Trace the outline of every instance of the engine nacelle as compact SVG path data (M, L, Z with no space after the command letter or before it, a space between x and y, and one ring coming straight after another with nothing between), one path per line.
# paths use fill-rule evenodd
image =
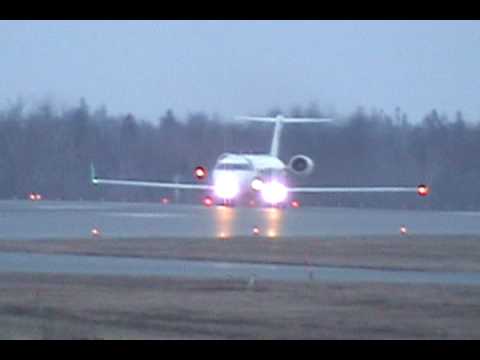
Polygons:
M314 168L314 161L310 158L304 155L297 155L293 157L289 161L288 165L288 169L292 172L297 175L307 176L311 174L313 172Z

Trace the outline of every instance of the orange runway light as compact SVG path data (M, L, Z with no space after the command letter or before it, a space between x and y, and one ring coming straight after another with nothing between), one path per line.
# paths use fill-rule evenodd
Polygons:
M42 195L38 194L35 195L35 200L38 201L42 200Z
M296 200L293 200L291 203L291 207L295 208L299 208L300 206L300 202Z
M276 233L274 230L269 230L268 233L268 237L272 237L270 238L276 237L277 234Z
M165 197L164 196L161 200L162 204L166 205L169 204L169 199Z
M199 180L203 180L207 175L207 170L203 166L199 166L195 168L194 173L195 177Z
M213 204L213 199L210 197L208 196L203 199L203 204L208 207L212 206Z
M29 198L31 201L35 201L36 199L36 195L32 193L29 194Z

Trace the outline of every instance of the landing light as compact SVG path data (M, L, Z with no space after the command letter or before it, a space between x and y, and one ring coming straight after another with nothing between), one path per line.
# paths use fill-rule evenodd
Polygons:
M300 206L300 202L296 200L294 200L291 202L291 206L294 208L299 208Z
M276 181L272 182L264 185L262 189L262 196L264 200L268 203L273 204L277 204L285 201L288 195L288 191L286 187L282 184Z
M258 178L256 178L252 180L251 184L251 188L255 191L261 191L263 186L264 186L264 182L260 179Z
M234 174L228 173L223 173L216 178L215 183L214 189L216 196L222 199L230 200L237 196L240 190L238 180Z
M256 225L252 230L253 234L255 235L259 235L260 231L260 230Z
M406 235L408 231L406 227L407 226L401 226L400 229L400 234L402 235Z

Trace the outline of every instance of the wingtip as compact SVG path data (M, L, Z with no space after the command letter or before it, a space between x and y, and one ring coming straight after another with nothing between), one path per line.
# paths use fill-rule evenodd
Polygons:
M90 165L90 179L92 184L97 184L98 182L97 178L96 177L95 168L93 162L91 162Z

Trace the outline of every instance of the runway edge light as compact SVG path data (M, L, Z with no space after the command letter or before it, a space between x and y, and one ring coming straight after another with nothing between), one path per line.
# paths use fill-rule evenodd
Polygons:
M207 207L209 207L213 205L213 200L210 196L206 196L203 200L203 204Z
M297 200L292 200L291 203L291 207L295 208L299 208L300 206L300 202Z

